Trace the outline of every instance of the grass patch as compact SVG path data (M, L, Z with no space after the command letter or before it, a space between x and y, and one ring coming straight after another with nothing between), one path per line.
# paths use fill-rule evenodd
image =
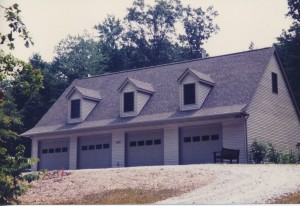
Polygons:
M274 202L271 204L300 204L300 191L297 192L292 194L284 197L282 197L278 199Z
M154 190L134 189L129 188L125 189L119 189L108 191L104 193L86 195L82 199L66 201L60 202L56 204L147 204L152 203L172 197L180 194L180 192L174 190L168 189L158 190Z

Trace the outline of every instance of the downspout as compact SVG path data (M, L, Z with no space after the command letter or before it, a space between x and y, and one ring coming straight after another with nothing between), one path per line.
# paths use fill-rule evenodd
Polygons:
M247 121L249 117L249 114L245 114L245 116L244 121L245 119L244 125L245 129L244 127L245 131L245 142L246 140L245 145L246 149L245 147L246 155L246 162L249 163L249 161L248 154L249 156L248 149L248 141L247 126Z

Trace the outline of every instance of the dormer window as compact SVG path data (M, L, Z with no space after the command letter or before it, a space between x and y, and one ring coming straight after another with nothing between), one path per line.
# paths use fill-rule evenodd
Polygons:
M191 84L184 84L184 105L187 105L196 104L195 86L195 84L193 83Z
M71 119L80 118L80 99L75 99L77 100L71 100Z
M76 123L83 122L92 111L99 102L100 102L101 98L100 93L97 91L77 86L74 86L69 92L66 96L67 102L68 100L67 106L68 104L67 113L67 122L70 123Z
M134 92L125 92L124 95L124 112L133 112L134 110Z
M147 102L154 93L154 90L151 84L137 80L131 78L127 78L121 85L118 90L120 93L120 116L123 117L133 117L138 115L146 104Z
M198 71L187 68L178 79L177 81L179 84L179 109L182 111L198 109L200 109L211 89L214 85L214 82L209 75L202 73Z

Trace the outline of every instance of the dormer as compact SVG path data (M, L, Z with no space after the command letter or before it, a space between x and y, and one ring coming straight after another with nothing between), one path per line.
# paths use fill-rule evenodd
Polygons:
M90 113L101 99L100 93L99 92L94 90L88 89L82 87L74 86L67 95L66 98L68 101L68 118L67 116L68 123L76 123L83 122Z
M126 117L137 116L146 104L147 102L154 93L154 90L151 84L137 80L131 78L127 78L122 84L119 88L118 90L120 94L120 116L122 117Z
M210 76L194 70L187 68L183 73L178 79L177 81L179 84L179 96L180 96L179 100L180 110L183 111L196 109L200 109L211 89L214 85L214 81L212 80Z

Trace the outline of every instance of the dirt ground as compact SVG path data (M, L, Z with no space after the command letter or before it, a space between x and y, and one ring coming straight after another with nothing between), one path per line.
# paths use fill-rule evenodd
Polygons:
M172 204L233 204L270 203L276 198L300 190L300 165L236 165L206 164L204 165L168 166L141 167L85 170L70 171L71 175L45 180L41 179L33 183L33 187L21 198L22 204L107 204L145 203Z
M161 193L166 193L159 196L162 198L152 198L143 202L135 201L138 203L149 203L175 196L188 192L205 185L212 181L215 178L213 174L198 168L195 170L190 167L156 166L153 167L139 167L123 168L107 169L79 170L69 171L71 175L44 180L42 179L32 183L32 188L26 194L21 197L22 204L85 204L116 203L114 202L104 202L95 200L100 197L104 197L106 193L112 194L112 191L117 191L123 194L125 190L133 195L137 192L151 194L146 191L156 191L151 195L154 197ZM86 202L86 198L91 198L91 203ZM143 199L143 194L139 196ZM119 203L128 203L120 201Z

